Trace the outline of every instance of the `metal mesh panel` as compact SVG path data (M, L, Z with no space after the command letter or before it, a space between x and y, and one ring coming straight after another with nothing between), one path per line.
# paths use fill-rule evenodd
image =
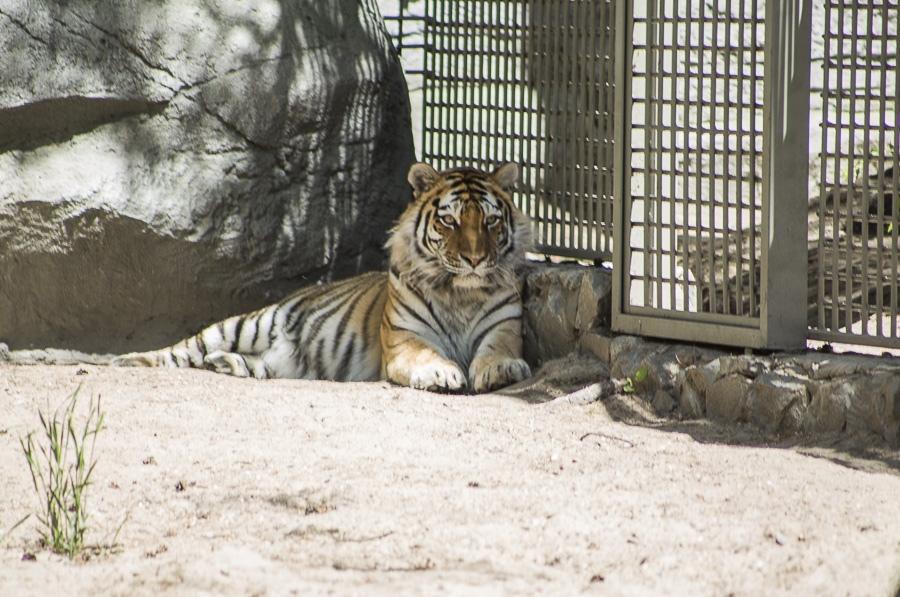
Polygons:
M900 348L900 317L898 299L900 204L900 168L898 164L900 133L898 70L900 7L896 1L874 0L853 2L829 0L825 6L824 55L822 65L822 102L821 183L817 208L818 224L811 232L818 237L812 255L814 279L810 290L815 299L810 337Z
M423 132L422 158L440 169L460 165L490 167L504 161L517 161L523 170L515 200L535 224L540 252L593 259L610 259L612 252L612 212L613 2L584 0L477 1L467 0L426 0L424 9Z
M735 323L760 316L760 274L763 185L763 118L765 19L764 2L754 0L651 0L634 3L631 132L631 160L624 178L631 191L624 213L627 248L622 265L628 269L623 297L633 314L652 309L679 312L679 317Z

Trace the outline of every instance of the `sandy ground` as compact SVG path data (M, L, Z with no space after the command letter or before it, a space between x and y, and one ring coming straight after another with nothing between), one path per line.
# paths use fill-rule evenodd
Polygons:
M39 548L33 518L0 544L0 595L89 594L157 595L162 594L517 594L864 595L896 595L900 585L900 455L884 452L866 461L834 449L801 450L768 444L749 430L657 420L633 397L613 397L587 405L565 398L536 403L565 392L546 379L540 392L475 396L438 395L380 384L239 380L202 371L124 370L93 366L4 366L0 366L0 535L36 505L18 438L38 425L36 408L58 403L78 385L102 397L108 427L98 439L96 485L91 488L89 543L108 544L124 518L117 548L95 551L87 561L72 562Z

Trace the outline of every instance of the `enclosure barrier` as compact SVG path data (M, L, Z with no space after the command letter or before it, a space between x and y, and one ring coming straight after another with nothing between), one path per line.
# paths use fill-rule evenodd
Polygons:
M421 157L443 167L465 163L484 167L505 159L523 164L524 177L515 201L534 221L542 253L614 262L614 326L618 331L751 347L784 348L800 346L809 338L900 348L900 316L897 311L898 243L897 90L898 0L764 0L538 0L474 1L429 0L407 3L388 22L406 59L412 49L421 59L410 72L421 87ZM818 27L811 43L812 22Z
M900 319L898 299L900 204L900 168L898 162L900 135L898 68L900 9L897 1L875 0L856 2L829 0L825 3L824 51L822 56L820 194L811 231L810 338L900 348Z

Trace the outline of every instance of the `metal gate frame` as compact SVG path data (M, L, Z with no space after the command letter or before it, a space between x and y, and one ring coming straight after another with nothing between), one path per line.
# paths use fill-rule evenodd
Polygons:
M808 152L801 149L809 145L809 48L811 32L811 0L770 0L766 2L764 70L762 220L761 233L761 278L758 317L630 305L631 222L630 217L632 201L631 175L633 86L632 82L634 15L634 0L627 0L618 6L617 23L615 134L614 194L617 198L614 213L613 328L619 332L700 342L770 349L791 349L805 346L807 332L805 299L807 291L807 198Z

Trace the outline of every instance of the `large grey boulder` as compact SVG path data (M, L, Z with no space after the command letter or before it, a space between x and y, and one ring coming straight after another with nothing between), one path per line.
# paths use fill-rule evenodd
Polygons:
M411 196L404 175L414 158L405 82L374 0L166 0L74 0L69 2L6 0L0 2L0 340L16 348L54 346L101 352L143 349L166 343L221 317L265 304L308 282L381 266L386 232Z

